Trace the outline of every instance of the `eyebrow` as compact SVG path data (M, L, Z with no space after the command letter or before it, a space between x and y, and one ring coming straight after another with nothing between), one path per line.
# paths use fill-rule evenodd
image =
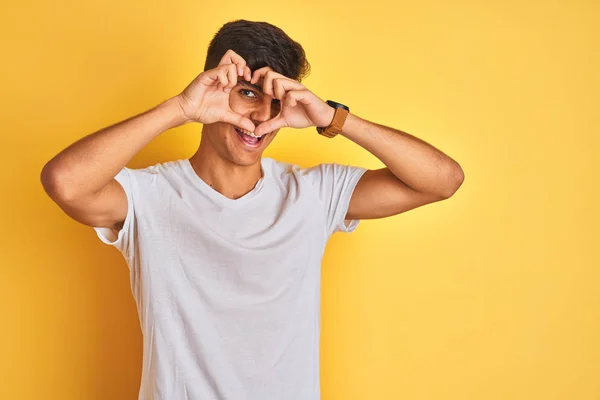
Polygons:
M254 84L251 83L243 79L238 79L238 84L241 85L252 88L263 94L263 90L261 86Z

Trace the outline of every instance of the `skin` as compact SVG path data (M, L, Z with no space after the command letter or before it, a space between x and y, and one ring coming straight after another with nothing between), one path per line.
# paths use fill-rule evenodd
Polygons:
M89 226L112 228L115 234L121 229L127 213L127 199L123 188L114 178L141 149L163 132L186 123L198 122L203 124L202 138L199 148L189 160L198 176L224 196L235 199L251 191L262 175L260 161L263 153L282 127L303 128L329 125L336 111L300 83L277 73L267 67L251 72L242 57L230 50L225 54L216 68L201 73L179 94L147 111L83 137L63 150L44 165L40 178L46 192L69 217ZM464 181L464 174L458 163L431 145L405 132L368 121L350 113L339 136L331 140L349 139L377 157L387 167L366 172L353 191L346 219L383 218L452 196ZM264 137L258 149L245 146L236 132L234 125Z
M226 197L237 199L252 190L261 175L260 162L263 152L275 138L279 130L277 129L271 132L264 134L259 147L253 150L243 144L233 127L238 125L226 122L218 122L203 125L201 142L197 151L190 159L190 163L200 178ZM224 89L232 88L224 92L228 97L229 108L235 113L251 122L252 126L246 126L245 130L254 131L256 126L276 116L280 110L279 100L263 93L261 85L263 80L250 84L251 76L242 76L238 77ZM244 66L244 71L250 71L239 56L234 55L239 64Z
M238 198L252 189L261 176L260 161L263 152L282 127L303 128L329 125L336 111L300 83L264 67L253 72L248 69L243 58L233 52L228 52L226 60L237 67L238 77L222 83L224 92L230 94L230 106L233 112L251 121L257 127L252 129L257 136L266 135L258 150L248 151L238 142L237 134L228 123L205 125L200 149L190 160L198 175L221 193L231 198ZM386 217L451 197L464 181L464 174L458 163L431 145L405 132L368 121L350 113L340 135L363 147L381 160L387 168L367 171L358 183L350 202L346 219L365 219ZM278 100L281 105L273 106L273 99ZM259 86L250 88L249 84Z

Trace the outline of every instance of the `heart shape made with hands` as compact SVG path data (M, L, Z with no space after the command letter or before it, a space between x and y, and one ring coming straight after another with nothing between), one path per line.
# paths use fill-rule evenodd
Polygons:
M261 86L264 94L280 101L280 111L277 116L263 122L256 126L254 132L254 136L261 136L284 127L288 127L299 129L314 126L327 126L333 117L334 110L321 99L299 82L273 71L270 67L263 67L253 72L250 84ZM262 85L257 84L262 78Z
M268 65L252 72L246 62L240 55L229 49L222 57L217 68L207 71L201 75L210 75L206 84L217 83L217 87L222 89L229 94L239 79L249 80L251 85L261 87L264 94L280 101L281 108L278 115L254 127L254 136L262 136L283 127L290 127L298 129L314 126L327 126L333 118L334 110L328 105L299 82L274 71ZM229 109L226 113L226 121L239 127L246 126L250 132L253 124L248 118L236 113ZM262 80L262 85L257 83Z

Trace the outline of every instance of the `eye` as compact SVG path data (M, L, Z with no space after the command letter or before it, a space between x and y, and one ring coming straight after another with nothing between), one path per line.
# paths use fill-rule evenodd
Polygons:
M255 93L253 91L246 89L241 89L239 92L246 97L255 98L257 97Z

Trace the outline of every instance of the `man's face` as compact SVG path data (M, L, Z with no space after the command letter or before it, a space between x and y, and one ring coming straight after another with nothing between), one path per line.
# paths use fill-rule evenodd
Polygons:
M261 159L263 152L277 134L277 130L264 135L258 140L243 134L242 130L228 123L220 122L209 125L206 125L203 134L213 149L217 152L219 156L235 164L246 166L253 165ZM280 110L280 105L278 100L264 94L262 90L262 79L255 84L245 81L243 77L238 77L238 83L229 94L229 101L230 107L234 112L248 118L257 126L261 123L277 116Z

